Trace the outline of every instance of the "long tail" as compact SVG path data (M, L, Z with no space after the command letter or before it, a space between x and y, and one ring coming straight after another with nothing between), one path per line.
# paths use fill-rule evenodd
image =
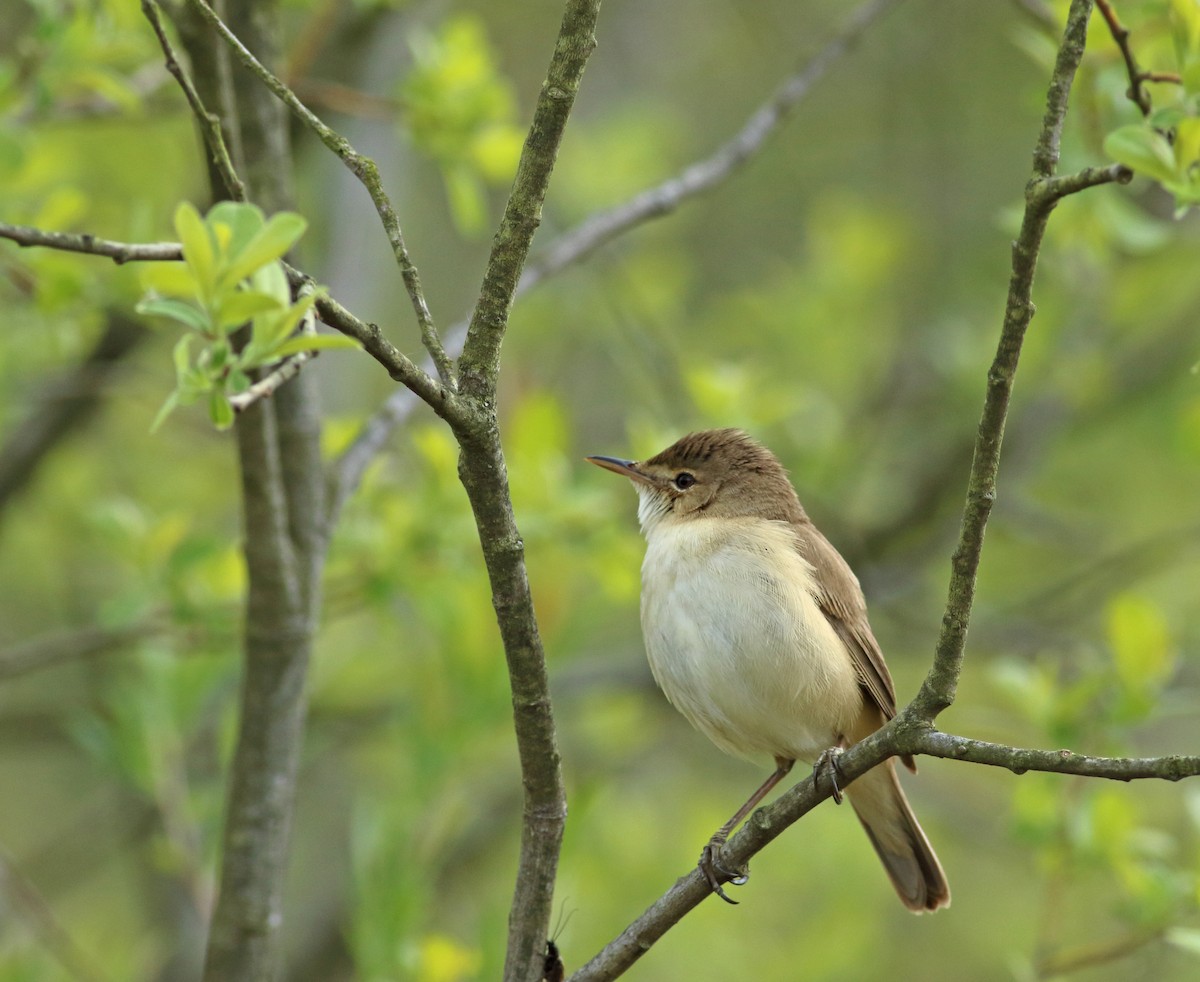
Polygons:
M846 791L853 807L901 900L909 910L919 914L950 905L950 890L942 867L899 784L893 760L888 760L853 782Z

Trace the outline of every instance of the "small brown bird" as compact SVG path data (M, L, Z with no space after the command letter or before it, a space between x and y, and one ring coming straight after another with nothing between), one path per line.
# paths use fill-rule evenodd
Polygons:
M699 864L714 890L727 900L716 874L719 851L731 832L799 760L810 762L862 740L896 714L893 682L870 627L859 582L845 561L810 521L776 455L739 430L723 429L690 434L644 462L593 455L587 460L630 478L639 496L638 517L648 545L642 569L641 619L650 668L669 701L696 727L726 752L751 759L765 754L775 758L776 770L709 842ZM946 877L899 784L891 758L851 783L846 793L905 907L915 912L932 911L951 903Z

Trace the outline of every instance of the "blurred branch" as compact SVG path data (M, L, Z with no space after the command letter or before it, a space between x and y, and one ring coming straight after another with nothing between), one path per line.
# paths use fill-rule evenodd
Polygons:
M94 959L81 950L63 926L35 884L24 876L4 850L0 849L0 896L7 901L4 906L14 909L53 958L60 964L67 975L78 982L105 982L106 978Z
M382 181L374 161L357 153L349 141L334 131L301 102L292 90L262 64L203 0L189 0L192 6L224 39L239 59L268 89L281 102L331 150L361 182L370 196L385 230L417 318L423 343L433 362L443 385L453 391L455 384L452 364L443 347L424 296L418 271L410 258L396 212L382 185Z
M105 628L92 626L36 638L0 651L0 680L6 680L60 664L106 653L123 648L136 641L163 632L166 628L166 622L152 620L143 623L119 628Z
M1053 952L1040 959L1035 967L1036 979L1056 979L1073 972L1108 964L1127 957L1147 945L1161 941L1167 933L1164 927L1132 934L1123 937L1063 948Z
M284 892L306 710L306 679L320 608L320 583L327 544L317 394L311 373L302 373L269 401L258 400L237 416L235 428L243 510L243 545L248 579L242 642L243 665L236 745L232 759L219 863L219 886L204 955L204 979L214 982L245 982L277 978L281 962ZM208 104L221 107L222 121L239 151L250 196L270 213L291 207L291 161L286 112L274 96L251 74L224 74L219 68L226 47L209 31L189 22L181 36L191 61L218 68L195 76ZM270 60L278 43L277 4L260 0L226 0L225 9L233 25ZM224 176L209 169L213 197L221 196Z
M102 239L88 233L78 234L46 231L32 227L0 222L0 238L6 238L23 247L37 246L101 256L113 259L118 265L131 261L166 261L182 259L182 251L179 243L167 242L131 244Z
M846 26L798 71L786 79L769 99L750 116L740 131L705 159L692 163L677 175L639 193L622 204L596 214L553 241L525 271L516 292L518 297L542 280L583 259L614 238L647 221L671 213L683 203L724 183L761 151L796 106L806 98L815 84L825 77L837 61L853 48L870 26L902 0L872 0L857 7Z
M739 132L707 157L688 166L680 173L638 193L624 203L598 213L553 240L522 272L512 297L513 301L575 263L581 262L602 246L648 221L669 214L690 199L715 188L732 176L767 145L770 136L785 122L791 112L828 73L836 61L850 51L869 26L902 0L873 0L856 9L847 26L796 73L788 77L750 117ZM382 449L396 427L406 419L417 403L410 393L399 389L372 415L351 445L332 466L331 514L336 515L358 485L368 465ZM445 333L445 347L451 357L458 357L465 341L468 325L466 321L454 325Z
M122 362L148 334L140 323L120 312L110 309L102 336L85 359L78 365L47 385L36 398L33 410L0 447L0 512L17 492L27 484L47 455L69 435L92 419L100 402L103 387Z

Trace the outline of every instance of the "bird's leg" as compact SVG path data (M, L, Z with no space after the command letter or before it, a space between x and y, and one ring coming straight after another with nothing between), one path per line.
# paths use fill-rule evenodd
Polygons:
M795 760L776 758L776 769L725 824L713 835L702 851L698 865L713 891L730 905L739 903L725 894L719 877L724 877L737 885L744 885L749 875L747 867L732 872L720 865L718 857L731 832L792 769Z
M820 754L814 764L813 771L814 783L819 782L821 769L827 766L833 788L832 797L836 804L840 805L844 798L840 782L845 783L841 772L839 759L845 748L839 744L828 748Z

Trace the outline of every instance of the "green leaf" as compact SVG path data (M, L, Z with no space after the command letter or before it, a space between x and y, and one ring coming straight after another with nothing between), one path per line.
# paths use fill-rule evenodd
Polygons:
M199 288L194 274L187 262L153 262L142 265L139 280L144 290L164 296L196 300L199 296Z
M208 316L191 304L179 299L163 298L148 298L138 303L135 308L138 313L149 316L157 316L170 318L200 333L210 331L212 326Z
M1196 957L1200 957L1200 930L1179 926L1169 928L1165 933L1164 939L1170 944Z
M300 352L330 349L361 348L359 342L349 337L339 334L322 334L320 335L304 335L290 339L277 346L272 353L274 358L280 358Z
M249 280L251 289L275 298L278 302L280 307L286 307L291 301L291 293L287 278L280 263L272 262L261 267L251 275Z
M300 299L296 303L277 313L257 317L253 325L253 342L265 353L271 352L291 334L304 316L311 310L316 300L316 296L310 295Z
M1188 117L1179 121L1175 131L1174 154L1178 170L1182 173L1187 173L1200 159L1200 118Z
M157 413L150 427L150 432L155 433L166 419L179 405L179 391L172 391L166 398Z
M307 221L301 216L292 212L281 212L272 216L266 223L231 260L221 277L221 286L233 286L250 276L260 268L282 257L295 243L307 229Z
M252 320L263 314L279 311L281 305L275 297L253 290L239 290L231 294L220 298L218 309L218 326L223 330L235 327Z
M1127 593L1118 596L1109 604L1107 622L1109 644L1112 649L1118 677L1127 689L1134 692L1156 691L1173 671L1174 663L1170 634L1160 608L1148 599Z
M211 226L225 225L229 230L224 251L228 257L236 257L265 225L265 218L261 209L252 204L242 202L222 201L213 206L209 211L205 221Z
M1104 151L1109 156L1140 174L1162 182L1174 181L1178 178L1174 153L1168 140L1156 131L1146 125L1129 125L1109 133L1104 142Z
M183 202L176 208L174 223L177 235L181 243L185 260L193 272L201 299L206 303L210 301L216 289L216 254L212 234L194 206L187 202Z
M235 414L224 391L219 388L213 388L210 394L209 405L210 417L217 430L227 430L233 423Z
M1200 58L1200 5L1194 0L1172 0L1169 15L1172 38L1178 63L1181 68L1186 68Z
M176 374L177 384L182 384L191 368L190 357L190 346L193 336L185 333L176 343L173 349L173 362Z

